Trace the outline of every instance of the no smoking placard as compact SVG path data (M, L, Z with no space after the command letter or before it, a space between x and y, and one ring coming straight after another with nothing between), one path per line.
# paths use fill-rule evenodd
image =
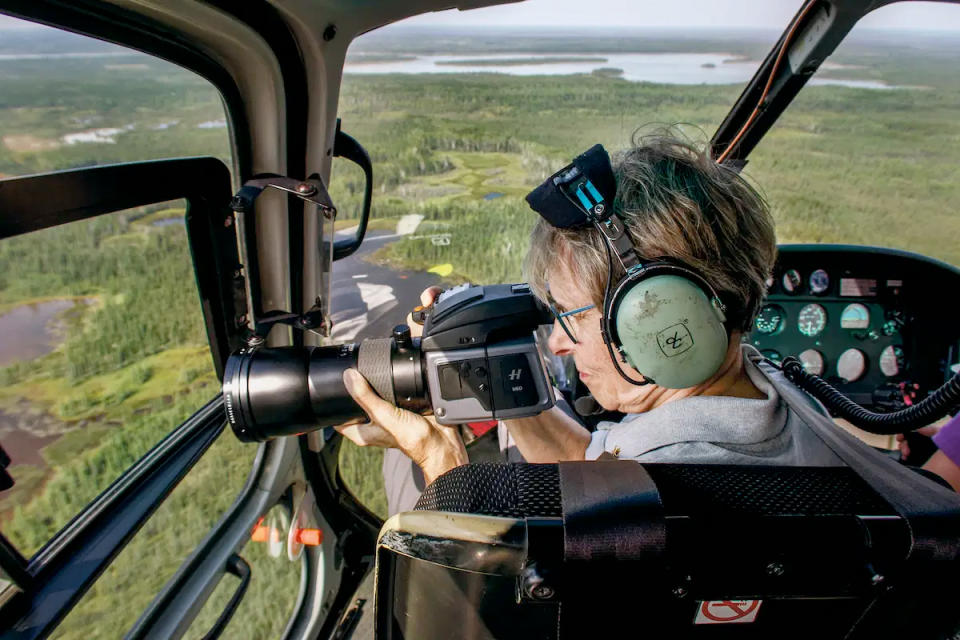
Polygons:
M755 621L758 614L761 602L760 600L724 600L720 601L704 601L700 603L694 623L696 624L751 623Z

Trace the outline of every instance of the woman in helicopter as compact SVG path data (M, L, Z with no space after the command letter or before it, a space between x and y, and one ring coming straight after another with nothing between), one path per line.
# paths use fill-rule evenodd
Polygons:
M780 373L762 367L757 350L740 344L761 307L777 251L772 217L762 197L733 169L716 163L706 151L668 132L644 138L610 162L600 146L591 149L527 197L541 217L534 226L524 272L536 296L553 308L556 318L547 346L555 355L572 357L580 378L602 408L626 414L619 422L601 422L593 434L557 406L535 417L504 421L519 450L528 463L613 457L651 462L812 465L839 464L833 453L803 427L792 409L782 400L770 378ZM336 427L341 434L358 444L398 448L420 466L427 482L468 460L458 432L381 400L356 370L344 373L345 386L373 422ZM697 306L680 311L682 318L660 337L660 352L652 355L631 343L630 333L688 291ZM605 207L583 208L609 201L624 230L616 241L590 215ZM559 177L573 174L596 195L579 206L571 191L559 193ZM634 286L629 250L656 276L636 278L638 295L618 295ZM675 344L682 367L662 356ZM612 302L609 281L617 284L618 298ZM610 338L618 325L621 340ZM431 299L437 291L424 292Z

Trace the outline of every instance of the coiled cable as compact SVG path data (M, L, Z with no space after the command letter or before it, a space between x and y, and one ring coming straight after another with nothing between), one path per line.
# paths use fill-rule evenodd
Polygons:
M956 374L939 388L917 404L889 413L875 413L855 403L820 377L806 372L802 364L797 358L791 356L784 359L781 368L786 378L818 399L836 416L844 419L856 426L874 434L889 435L907 432L927 425L944 416L960 402L960 373Z

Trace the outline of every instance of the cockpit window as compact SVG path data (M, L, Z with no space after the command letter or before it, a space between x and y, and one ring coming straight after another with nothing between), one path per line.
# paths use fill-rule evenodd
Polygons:
M159 441L219 392L203 319L185 226L185 201L174 201L106 214L0 240L0 444L10 460L5 470L15 483L0 493L0 530L22 555L31 557ZM184 156L213 155L230 165L230 150L224 106L216 89L198 76L153 57L97 40L0 16L0 182L16 183L19 176L100 165ZM241 444L229 431L222 434L67 616L53 637L121 637L230 506L251 472L256 450ZM243 552L259 578L258 594L241 606L228 634L236 638L241 628L252 637L278 637L296 600L268 597L265 593L297 593L301 561L278 560L263 545L253 544ZM204 631L212 626L234 586L227 579L197 621ZM27 216L27 211L3 211L3 216Z
M36 551L116 477L203 402L186 393L213 394L215 380L194 279L184 222L185 202L177 200L69 223L0 241L0 325L3 329L0 350L0 441L12 459L15 486L0 496L0 523L6 536L28 557ZM199 77L153 57L93 39L5 17L0 44L0 178L169 156L216 155L230 161L223 108L216 90Z
M946 4L909 2L883 7L861 20L805 87L751 154L745 171L764 191L775 215L779 242L864 244L904 249L960 265L960 221L955 206L960 190L957 174L960 134L958 99L960 80L955 61L960 53L960 7Z

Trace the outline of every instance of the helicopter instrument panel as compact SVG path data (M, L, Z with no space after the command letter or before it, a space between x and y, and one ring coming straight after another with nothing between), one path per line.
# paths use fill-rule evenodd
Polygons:
M960 323L943 319L943 308L952 306L944 297L960 291L960 270L948 264L903 251L870 247L838 245L782 245L765 301L751 331L743 340L757 348L769 359L777 363L789 355L797 356L809 373L820 375L857 403L876 410L896 410L920 400L954 374L960 363Z

